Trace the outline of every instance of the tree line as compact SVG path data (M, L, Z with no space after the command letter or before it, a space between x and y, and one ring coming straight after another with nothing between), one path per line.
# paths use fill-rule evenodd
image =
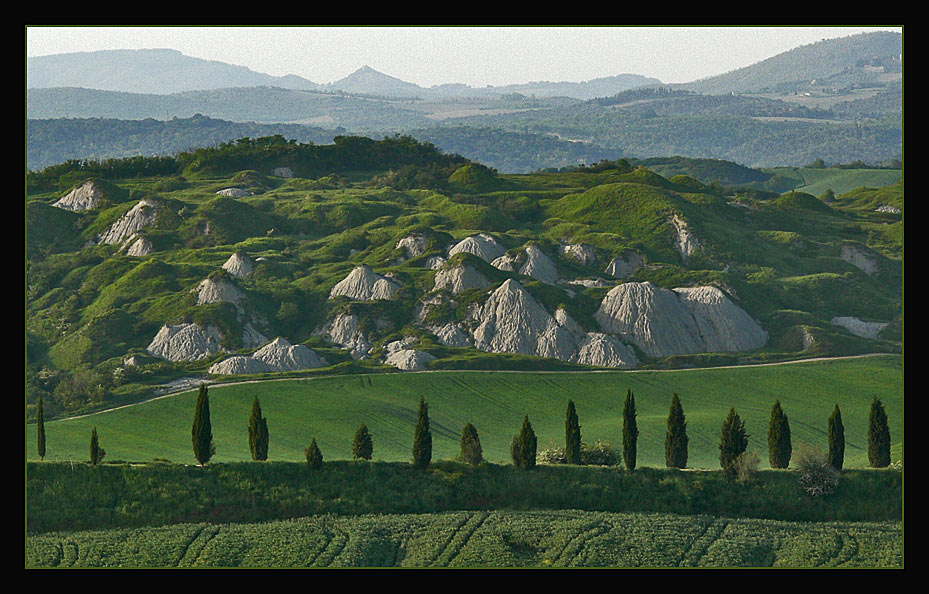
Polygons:
M721 468L730 475L739 474L745 463L749 439L744 422L732 407L722 424L719 447ZM688 449L687 423L680 397L674 392L669 409L665 442L665 463L668 468L687 469ZM875 396L870 409L868 435L868 454L870 466L876 468L888 467L891 463L891 439L887 414L882 402ZM778 399L772 408L767 437L769 463L772 468L785 469L789 467L793 451L789 420ZM213 441L208 390L206 385L200 385L191 432L194 457L203 467L217 452ZM634 393L628 389L623 408L622 460L629 471L634 471L637 464L638 427ZM432 460L432 440L427 403L421 396L413 439L412 464L425 470ZM527 414L520 430L511 442L511 455L514 466L526 469L535 468L538 456L537 438ZM836 471L841 471L844 465L845 431L840 409L837 403L827 422L828 447L823 464ZM269 445L269 426L256 396L253 403L247 431L253 461L267 461ZM564 463L576 465L585 464L579 419L574 401L569 399L566 413ZM459 459L473 466L478 466L484 461L478 431L469 421L462 430ZM374 451L373 438L366 425L361 424L354 435L352 449L354 459L371 460ZM44 460L47 444L42 396L37 403L37 448L40 459ZM304 453L311 469L320 469L323 464L323 456L314 436ZM90 461L93 466L101 463L106 451L100 447L98 433L95 426L91 434Z

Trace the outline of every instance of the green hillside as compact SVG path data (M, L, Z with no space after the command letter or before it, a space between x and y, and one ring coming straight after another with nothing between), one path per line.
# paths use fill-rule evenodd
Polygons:
M714 286L759 323L768 337L761 348L746 351L637 354L638 368L700 367L836 355L900 351L902 319L902 183L878 190L856 190L827 203L800 191L782 196L720 189L684 175L665 177L622 160L569 171L507 176L404 136L381 140L340 136L333 145L308 145L273 137L248 139L168 157L66 163L27 175L27 395L30 417L40 395L48 418L111 407L149 397L164 384L182 377L207 379L209 367L232 354L246 355L277 336L313 349L330 364L302 375L394 371L385 361L389 344L399 341L434 358L428 369L584 370L569 357L541 358L532 351L482 350L443 343L435 333L443 323L474 331L473 310L507 279L517 279L550 316L562 307L586 333L601 331L595 315L610 287L626 282L649 282L663 288ZM437 258L447 258L452 244L476 233L491 233L509 258L522 259L530 242L549 260L555 283L472 259L471 263L491 286L454 295L434 291ZM220 346L198 358L167 361L145 352L161 328L184 323L216 329ZM333 287L362 264L401 287L390 300L329 299ZM97 240L145 206L158 214L131 238L148 244L146 255L128 256L129 238L108 245ZM338 315L354 316L369 346L356 358L321 333ZM104 191L98 208L73 212L50 206L87 179ZM233 288L238 297L198 305L198 287L206 278ZM831 322L838 315L884 325L885 330L867 339ZM610 261L636 252L642 263L629 278L613 279L605 272ZM234 277L219 269L234 253L245 254L255 265L249 277ZM561 253L564 243L585 244L591 259L585 263ZM422 252L409 257L400 244L417 237ZM690 236L687 253L681 252L681 228ZM271 174L282 167L294 172L291 178ZM265 339L250 342L246 333L256 331ZM881 204L893 206L900 213L877 211ZM599 278L591 287L568 283ZM239 192L239 196L218 196L220 190Z
M826 419L838 402L846 429L846 467L867 467L867 421L871 399L879 396L887 407L893 444L902 457L903 370L900 357L889 356L732 369L587 373L449 372L328 377L212 387L209 391L217 462L250 460L246 429L253 398L259 396L270 430L270 460L302 461L307 444L315 437L327 460L351 459L351 438L359 425L366 424L373 435L375 460L409 461L419 396L429 400L435 460L457 457L462 426L469 421L479 430L485 458L495 463L510 463L509 444L527 413L538 436L540 450L553 444L563 446L565 410L569 399L575 400L585 442L607 441L619 446L622 432L622 402L628 388L636 395L639 432L638 465L664 467L664 441L670 397L678 392L687 417L690 442L688 466L699 468L719 468L719 429L730 407L735 407L745 421L752 448L762 451L762 466L767 466L767 429L772 403L779 398L790 420L793 440L825 448ZM190 436L196 392L189 392L90 416L46 422L49 460L86 460L90 433L96 426L108 459L142 462L158 458L194 464ZM34 424L27 425L26 447L29 460L37 459Z

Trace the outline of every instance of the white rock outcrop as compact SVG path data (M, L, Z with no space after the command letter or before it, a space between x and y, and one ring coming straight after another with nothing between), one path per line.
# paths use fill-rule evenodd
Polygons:
M227 197L240 198L252 196L253 194L241 188L227 188L215 192L215 194L225 196Z
M354 359L367 358L371 349L371 340L359 330L360 319L355 314L339 314L334 317L321 328L314 333L335 344L350 351L351 355Z
M767 333L743 310L734 304L716 287L685 288L670 290L658 287L649 282L640 283L630 282L618 286L607 293L594 317L607 334L617 334L625 342L633 343L649 356L658 358L676 354L687 354L705 352L730 352L759 348L767 342Z
M611 286L615 283L611 283L601 278L596 278L590 279L581 278L568 281L567 284L572 285L578 285L587 288L598 288Z
M453 294L457 294L463 291L471 289L479 289L483 290L489 287L491 283L488 279L475 268L466 263L462 263L457 265L445 266L436 273L435 278L434 290L446 290Z
M148 238L135 236L136 238L134 242L131 238L126 242L129 246L126 252L126 255L134 257L145 257L151 254L155 251L152 243Z
M420 371L425 369L429 363L435 360L435 357L427 352L410 349L400 349L390 352L384 362L405 371Z
M221 267L234 276L242 278L247 277L254 271L255 263L246 253L234 252Z
M519 270L519 274L531 277L548 284L555 284L558 279L558 275L556 265L548 255L535 243L529 243L526 247L525 252L526 260Z
M869 275L873 275L879 271L879 265L876 257L870 251L863 247L850 244L845 244L841 247L840 258L853 265Z
M460 324L454 323L448 323L441 327L437 327L432 329L439 343L444 346L457 347L467 347L471 345L473 341L464 330Z
M504 247L488 234L482 233L467 237L453 246L448 253L449 257L461 252L465 252L470 253L482 259L488 263L503 255L506 251Z
M352 270L346 278L336 284L330 292L329 299L339 296L345 296L353 300L367 301L392 299L400 288L400 284L394 280L376 273L368 265L361 265Z
M637 365L637 360L634 352L617 338L601 333L587 333L579 342L576 354L572 357L572 361L580 364L604 367L633 367Z
M562 257L586 266L591 266L596 264L598 256L595 247L585 244L561 244L558 249L558 254Z
M114 245L120 244L136 235L139 230L154 225L161 211L164 207L161 202L148 198L143 198L124 215L111 225L109 229L98 238L99 243Z
M597 346L604 339L584 333L578 324L560 308L553 317L542 307L520 283L511 279L503 283L473 315L480 322L473 332L474 346L480 350L491 352L519 353L576 362L583 358L584 364L620 367L635 366L636 360L632 352L617 340L609 341L612 351Z
M419 233L407 236L399 240L395 248L404 250L406 260L415 258L425 253L429 247L430 239L427 235Z
M272 372L271 368L263 362L250 356L237 355L228 358L211 366L208 370L208 373L216 375L235 375L265 373Z
M214 303L227 302L232 303L238 307L245 301L247 297L246 293L230 280L221 277L215 278L211 277L203 280L194 291L197 291L197 305L214 304Z
M700 243L696 237L690 230L686 222L677 215L674 215L670 222L674 228L674 247L681 256L683 261L686 263L688 259L694 252L700 248Z
M271 170L271 175L278 177L285 178L294 178L294 172L288 167L279 167Z
M51 205L52 206L76 212L83 211L92 210L100 206L105 198L102 189L96 184L92 180L88 180L79 186L73 189L67 194Z
M425 267L432 270L436 270L441 268L447 261L444 257L440 256L432 256L427 259L425 263Z
M875 209L875 212L888 213L895 214L899 214L902 212L901 209L891 205L882 205Z
M625 279L631 278L640 269L644 266L645 262L644 257L638 252L633 251L625 253L613 259L607 267L604 272L616 278Z
M888 323L872 322L865 322L856 317L834 317L830 322L834 324L843 327L851 333L857 336L870 339L877 339L881 331L888 326Z
M166 325L162 327L146 350L152 355L175 362L197 360L206 358L220 351L222 338L218 329L212 325L202 329L199 325L192 323L176 325Z
M238 374L295 371L327 366L328 362L318 356L316 352L303 345L293 345L283 337L278 337L254 353L250 356L234 356L212 366L208 372L212 374Z
M516 272L517 260L517 255L505 254L489 262L492 266L500 270L510 272Z

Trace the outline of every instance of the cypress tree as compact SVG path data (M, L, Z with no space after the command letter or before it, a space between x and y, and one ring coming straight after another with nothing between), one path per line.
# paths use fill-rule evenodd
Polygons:
M770 467L782 469L788 468L792 452L791 437L788 417L783 411L778 399L773 406L769 425L768 440Z
M362 424L357 430L353 440L352 451L354 459L358 459L371 460L373 453L373 439L365 424Z
M748 436L745 431L744 423L736 412L734 408L731 408L729 413L723 424L720 445L720 460L721 466L728 474L734 474L736 470L734 465L736 458L746 450L748 443Z
M478 466L483 460L481 443L476 428L469 422L463 427L461 442L461 457L463 461L473 466Z
M198 395L192 429L192 441L194 454L199 464L202 466L208 463L215 451L212 441L209 401L207 388L205 384L201 384Z
M37 450L41 460L43 460L46 453L46 436L44 424L44 417L43 400L42 396L39 396L37 407Z
M310 445L305 449L305 454L309 468L311 469L320 469L323 464L323 457L315 439L313 438Z
M262 411L257 395L254 400L248 428L249 444L253 461L262 461L267 460L268 452L269 436L266 418L262 416Z
M684 412L677 393L674 393L671 403L667 423L668 427L665 446L666 452L666 466L670 468L686 468L688 455L688 439L686 431L686 422Z
M627 393L623 411L623 454L626 466L629 471L635 470L636 466L638 432L636 418L637 415L634 396L630 389Z
M871 467L882 468L890 465L891 454L890 450L891 440L886 412L881 401L875 397L872 403L869 418L868 456Z
M566 416L565 426L566 428L566 442L565 449L566 463L571 464L578 465L582 464L581 451L581 436L579 422L575 406L573 400L569 400Z
M833 412L828 419L828 431L829 447L827 460L830 466L838 470L842 470L844 463L845 440L844 429L840 410L838 404L836 404Z
M525 469L533 469L536 463L537 443L537 439L527 415L526 415L523 422L521 430L518 436L514 437L511 447L511 454L514 464L518 467Z
M431 461L432 451L432 439L429 427L428 406L421 397L419 406L418 419L414 434L413 457L413 463L415 467L422 469L427 468Z
M96 427L93 427L90 443L90 461L92 465L96 465L101 462L105 455L105 451L99 445L98 435Z

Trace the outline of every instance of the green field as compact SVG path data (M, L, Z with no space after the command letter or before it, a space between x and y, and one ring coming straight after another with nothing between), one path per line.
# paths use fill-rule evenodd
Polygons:
M876 395L884 402L889 417L894 460L902 459L903 387L902 356L885 356L755 367L669 371L532 373L512 372L439 372L326 377L213 387L209 392L217 463L250 460L247 435L248 419L253 398L259 396L270 430L270 460L303 461L304 449L315 436L326 460L351 459L351 439L360 423L367 424L374 438L374 460L409 461L419 397L428 400L433 438L433 461L457 457L461 430L466 421L473 423L479 432L486 460L510 464L509 444L527 413L533 424L541 450L552 444L563 445L565 412L569 398L576 402L584 442L605 440L621 446L623 400L628 389L633 390L637 402L639 432L638 465L664 467L664 441L669 403L674 391L680 395L688 423L689 467L718 468L718 443L722 422L731 406L740 413L751 436L749 449L761 450L762 468L767 466L767 430L772 404L779 398L790 421L793 441L826 447L826 420L837 402L841 408L846 429L846 467L867 467L867 424L870 402ZM196 393L189 392L85 417L47 422L47 460L87 461L91 430L96 426L108 461L150 461L156 458L194 464L190 433ZM34 423L26 427L27 459L37 460Z
M893 185L902 179L902 170L882 169L799 168L795 170L798 185L791 190L806 193L816 196L823 194L831 188L836 196L846 193L861 187L880 188ZM777 171L783 174L783 170L771 170Z
M27 539L26 565L32 567L397 567L446 567L583 566L666 567L670 566L885 567L902 566L902 527L900 523L805 523L660 514L625 514L569 510L530 512L483 511L414 515L323 516L257 524L180 524L166 527L44 534Z

